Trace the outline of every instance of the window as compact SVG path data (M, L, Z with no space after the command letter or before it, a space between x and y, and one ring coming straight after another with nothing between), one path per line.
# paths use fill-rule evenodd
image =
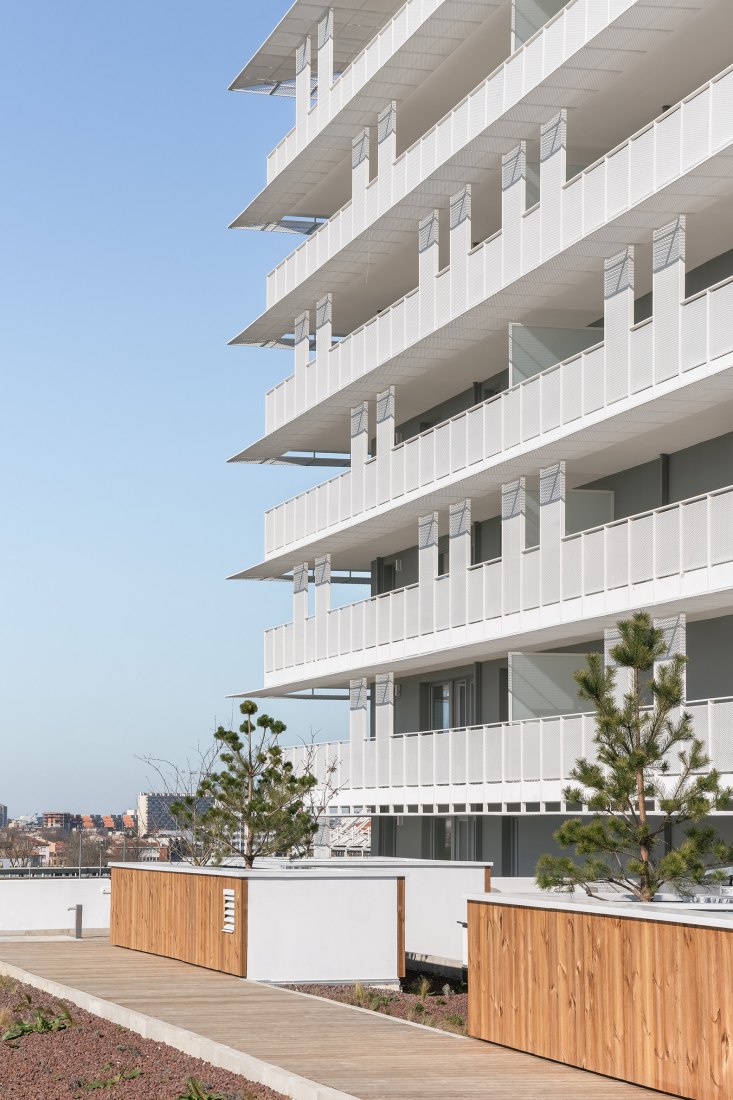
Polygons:
M430 685L430 704L431 726L432 730L450 729L450 683L445 683Z
M462 728L469 724L469 708L468 704L469 690L469 685L468 680L459 680L454 682L453 703L453 728Z

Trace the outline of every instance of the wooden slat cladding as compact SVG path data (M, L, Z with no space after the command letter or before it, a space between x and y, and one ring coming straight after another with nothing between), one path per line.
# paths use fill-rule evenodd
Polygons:
M113 945L165 956L245 978L247 967L247 879L241 878L113 867L112 871L110 941ZM224 890L232 890L234 901L234 932L224 932Z
M729 1100L733 1095L733 931L596 914L468 902L469 992L469 1035L694 1100Z
M405 940L405 877L398 877L396 882L397 892L397 976L401 978L405 977L406 971Z

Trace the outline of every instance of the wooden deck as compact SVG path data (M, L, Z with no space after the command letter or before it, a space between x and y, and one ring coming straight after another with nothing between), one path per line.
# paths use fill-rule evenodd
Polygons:
M203 969L188 964L110 946L104 939L83 941L0 943L0 973L4 964L185 1029L360 1100L551 1100L649 1100L661 1094L496 1046L415 1027L385 1017Z

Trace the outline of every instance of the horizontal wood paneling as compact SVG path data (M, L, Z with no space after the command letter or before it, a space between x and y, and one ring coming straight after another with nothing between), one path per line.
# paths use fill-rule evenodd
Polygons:
M733 1095L733 927L731 931L596 914L468 902L469 985L469 1035L694 1100L729 1100Z
M247 879L218 876L112 867L110 941L113 945L165 956L238 976L246 976L247 950ZM223 932L225 888L234 890L234 932Z

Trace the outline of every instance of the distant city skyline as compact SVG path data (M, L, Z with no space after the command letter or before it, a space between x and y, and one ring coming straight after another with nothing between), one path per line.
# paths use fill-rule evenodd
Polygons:
M226 347L226 342L265 306L261 270L272 267L293 248L292 236L236 233L225 227L265 184L265 156L294 123L293 101L226 92L227 86L268 33L290 0L257 5L131 0L125 6L39 0L31 5L12 0L6 5L0 79L7 104L1 218L7 258L0 276L5 313L4 467L15 474L4 482L2 761L2 799L14 817L51 805L121 807L149 784L146 768L135 757L150 752L177 760L239 714L226 695L261 685L263 627L290 618L292 594L288 586L233 583L224 579L261 557L264 507L320 480L321 470L228 467L225 460L264 432L263 389L291 372L290 353ZM289 726L285 742L313 731L340 737L348 720L342 704L279 702L271 707ZM53 91L29 74L54 73Z

